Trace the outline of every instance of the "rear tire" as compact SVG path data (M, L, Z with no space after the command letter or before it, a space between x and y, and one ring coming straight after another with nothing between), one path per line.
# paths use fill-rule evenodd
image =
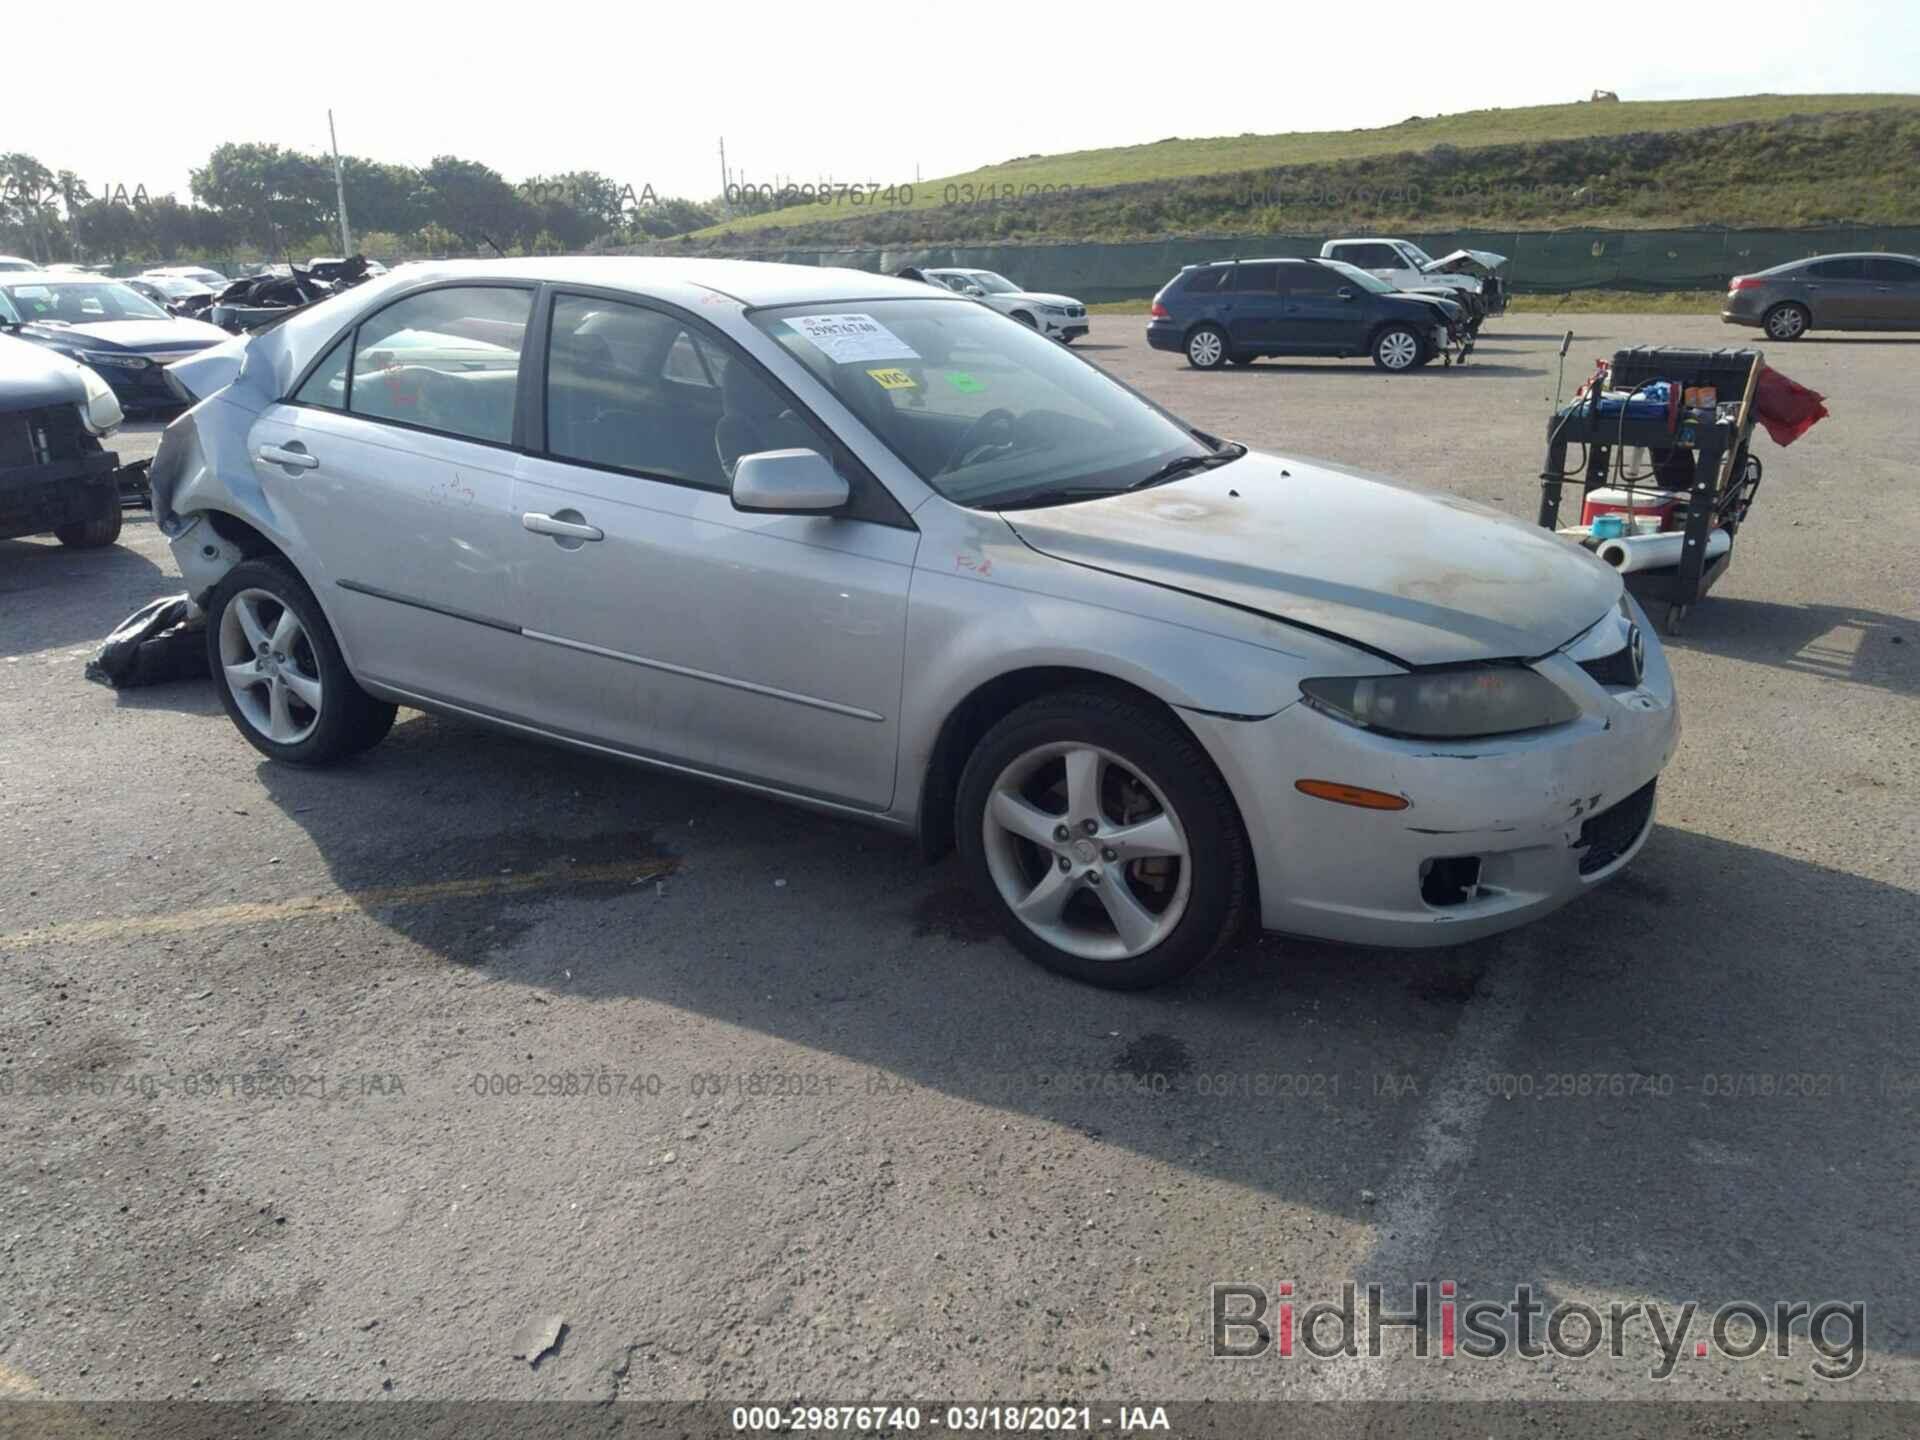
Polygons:
M1255 896L1251 854L1231 792L1192 736L1158 708L1133 696L1100 690L1074 690L1043 697L1010 712L980 740L961 775L956 802L956 836L968 877L997 914L1012 943L1036 963L1070 978L1113 989L1141 989L1183 976L1217 952L1248 921Z
M1185 351L1189 363L1194 369L1213 370L1220 368L1228 361L1229 349L1225 332L1215 325L1204 324L1195 328L1186 338Z
M1762 326L1769 338L1783 342L1791 342L1799 339L1810 329L1812 316L1808 308L1796 302L1785 302L1769 308L1762 319Z
M220 581L208 603L207 639L210 668L227 713L245 738L268 757L296 765L321 766L365 750L383 738L394 722L398 707L368 695L351 676L319 604L303 580L282 559L258 558L238 564Z
M116 542L122 531L122 514L116 494L109 502L108 507L92 518L57 527L54 532L61 544L72 548L103 548Z

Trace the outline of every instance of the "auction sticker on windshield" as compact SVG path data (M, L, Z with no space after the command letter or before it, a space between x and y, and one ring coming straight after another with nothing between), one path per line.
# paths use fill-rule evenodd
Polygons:
M893 390L918 388L917 383L908 372L896 368L870 369L866 373L884 389Z
M897 359L919 359L918 353L883 325L865 313L795 316L784 321L837 364Z

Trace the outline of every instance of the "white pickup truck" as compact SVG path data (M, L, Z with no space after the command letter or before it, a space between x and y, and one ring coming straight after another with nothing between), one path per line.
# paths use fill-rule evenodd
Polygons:
M1399 289L1412 292L1447 293L1476 297L1478 309L1469 322L1475 331L1486 316L1505 312L1507 294L1498 273L1507 258L1494 252L1460 249L1436 261L1411 241L1377 237L1332 239L1322 244L1321 258L1336 259L1364 269Z

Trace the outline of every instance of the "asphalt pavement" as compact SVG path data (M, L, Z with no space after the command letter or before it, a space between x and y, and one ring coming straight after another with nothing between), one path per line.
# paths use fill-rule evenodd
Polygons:
M1833 416L1788 450L1758 440L1767 475L1728 575L1670 644L1685 728L1648 847L1617 882L1541 924L1454 951L1401 954L1262 938L1173 989L1117 996L1049 976L999 940L950 859L931 868L887 834L410 712L358 762L311 774L267 762L232 730L207 681L116 693L83 680L83 662L119 618L178 583L168 549L144 517L108 552L0 541L0 1394L78 1398L253 1397L348 1399L1363 1398L1920 1399L1914 1199L1920 1159L1920 611L1912 338L1814 337L1769 358L1828 397ZM1272 362L1206 375L1144 347L1140 318L1097 316L1083 353L1198 425L1270 450L1360 465L1532 515L1562 323L1520 314L1492 321L1470 364L1390 378L1362 361ZM1406 1310L1417 1282L1452 1282L1458 1303L1531 1289L1544 1306L1699 1305L1696 1334L1729 1302L1859 1306L1858 1373L1823 1379L1805 1339L1749 1358L1685 1350L1661 1379L1657 1338L1630 1323L1623 1355L1421 1359L1391 1330L1382 1356L1211 1358L1209 1285L1243 1281L1335 1303L1350 1280ZM1567 386L1622 343L1750 344L1706 318L1577 316ZM543 1318L565 1324L536 1367L517 1336ZM127 456L151 451L155 426L121 436Z

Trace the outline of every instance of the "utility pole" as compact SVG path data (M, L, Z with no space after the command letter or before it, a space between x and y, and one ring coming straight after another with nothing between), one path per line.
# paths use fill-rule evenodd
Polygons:
M333 112L329 109L328 114L330 139L336 188L337 206L342 253L342 259L350 258L353 253L344 190L342 172L334 125Z
M728 194L730 181L726 162L724 136L719 138L719 155L722 173L722 187L721 196L723 211L727 218L731 218L731 206Z

